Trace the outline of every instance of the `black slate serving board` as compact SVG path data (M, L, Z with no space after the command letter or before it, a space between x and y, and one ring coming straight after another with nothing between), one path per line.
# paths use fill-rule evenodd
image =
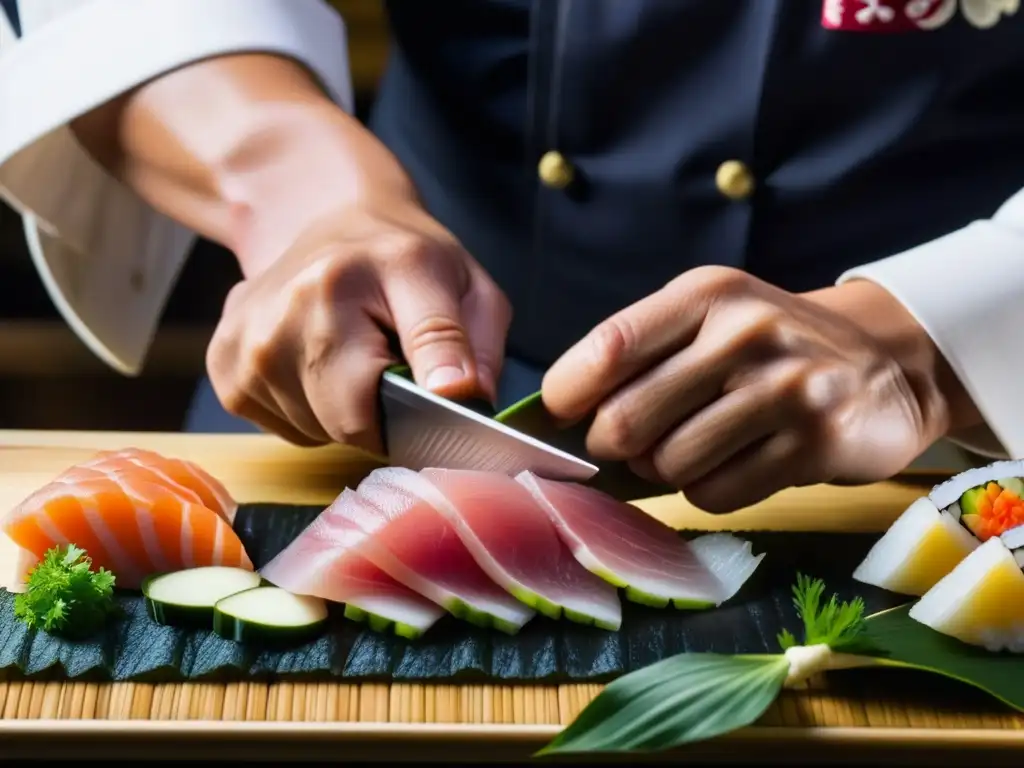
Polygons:
M800 626L792 605L792 588L797 571L826 580L827 594L835 592L843 599L862 596L870 613L900 604L907 599L852 581L852 571L877 539L877 534L854 534L737 532L767 556L739 595L722 608L699 612L649 608L624 601L624 622L618 633L537 616L515 637L475 627L447 616L417 642L377 633L337 615L328 634L307 645L284 651L260 651L223 640L206 631L178 629L156 625L148 618L141 596L121 597L126 615L94 642L74 643L28 630L13 617L14 595L0 590L0 669L15 669L24 675L62 678L152 681L270 679L344 679L352 682L389 681L603 682L680 652L778 653L777 634L786 627L797 634ZM281 550L323 509L319 507L260 504L241 506L234 526L258 569Z

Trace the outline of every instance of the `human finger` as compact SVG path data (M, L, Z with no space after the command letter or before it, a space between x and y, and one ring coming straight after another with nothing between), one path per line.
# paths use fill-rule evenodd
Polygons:
M786 488L806 485L813 476L808 460L808 447L798 429L787 429L773 434L758 442L750 444L710 472L680 488L685 497L698 508L713 514L726 514L754 505Z

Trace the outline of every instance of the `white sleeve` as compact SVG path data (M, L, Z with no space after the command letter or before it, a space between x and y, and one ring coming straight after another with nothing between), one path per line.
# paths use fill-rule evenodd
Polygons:
M197 236L155 210L105 172L79 145L67 125L70 121L149 79L203 58L243 51L262 51L293 57L309 68L340 107L353 111L345 25L337 12L324 0L22 0L19 5L22 36L16 40L10 28L0 29L0 195L22 215L30 254L54 303L70 327L97 356L127 376L140 372L165 304Z
M994 457L1024 458L1024 408L1022 402L1024 363L1024 189L1001 206L991 219L976 220L963 228L899 254L849 270L839 278L839 283L854 279L868 279L885 288L913 314L948 361L987 423L988 430L981 429L949 439L979 453Z

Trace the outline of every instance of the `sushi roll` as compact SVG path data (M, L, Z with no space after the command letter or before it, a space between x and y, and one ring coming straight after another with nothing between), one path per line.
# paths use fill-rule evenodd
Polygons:
M1018 527L990 539L978 547L922 597L909 611L909 617L934 630L968 644L981 647L992 652L1005 651L1024 652L1024 539L1024 527Z
M981 544L1024 523L1024 461L999 461L986 466L967 470L934 487L930 493L914 502L892 525L872 548L853 574L855 580L894 592L921 597Z

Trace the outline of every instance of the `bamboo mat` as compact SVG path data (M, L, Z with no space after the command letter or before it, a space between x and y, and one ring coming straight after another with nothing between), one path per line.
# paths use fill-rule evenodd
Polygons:
M117 734L187 725L196 736L200 721L219 723L218 733L284 733L313 733L314 724L335 724L330 733L431 733L464 739L476 733L501 738L502 728L540 744L573 719L600 690L600 685L448 685L309 683L178 684L31 682L10 676L0 682L0 740L31 732L32 720L56 732L76 721L119 723ZM222 480L239 500L326 504L344 487L378 465L373 459L343 448L297 449L268 436L218 436L0 431L0 504L10 507L59 471L99 449L135 445L197 461ZM968 688L934 678L895 670L831 673L804 691L785 693L751 733L817 740L842 737L854 743L898 739L899 743L953 741L962 744L1024 746L1024 718L1006 711ZM680 495L638 502L649 513L679 527L730 529L881 531L936 479L930 477L858 487L813 487L788 490L754 507L725 517L710 516L688 505ZM8 582L15 569L9 544L0 543L0 575Z

